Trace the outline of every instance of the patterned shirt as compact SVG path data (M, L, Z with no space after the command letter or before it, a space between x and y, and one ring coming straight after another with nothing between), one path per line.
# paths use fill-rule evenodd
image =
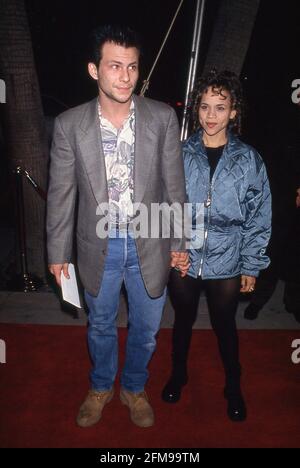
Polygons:
M134 183L133 179L134 157L135 129L135 112L134 103L132 100L129 114L121 128L117 129L106 119L102 116L100 103L98 107L102 142L105 160L109 203L109 220L112 225L120 223L128 223L133 216L133 195Z

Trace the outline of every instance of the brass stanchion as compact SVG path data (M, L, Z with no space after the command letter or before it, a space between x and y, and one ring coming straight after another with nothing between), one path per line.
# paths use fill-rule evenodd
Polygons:
M19 274L8 282L8 288L19 291L28 292L36 291L40 287L43 285L43 281L38 277L29 274L27 261L26 242L25 215L23 192L23 182L22 178L24 174L42 198L46 199L45 194L35 181L30 177L29 173L19 166L13 170L16 176L17 211L17 217L18 239L20 255L20 259L21 273Z

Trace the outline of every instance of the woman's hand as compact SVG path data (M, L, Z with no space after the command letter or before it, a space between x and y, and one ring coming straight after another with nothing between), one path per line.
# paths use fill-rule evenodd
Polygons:
M240 292L246 293L251 292L253 292L255 288L256 278L252 276L241 275L241 287Z
M180 271L181 277L185 277L190 266L189 256L188 252L178 252L172 251L171 254L171 267L175 267L179 269Z

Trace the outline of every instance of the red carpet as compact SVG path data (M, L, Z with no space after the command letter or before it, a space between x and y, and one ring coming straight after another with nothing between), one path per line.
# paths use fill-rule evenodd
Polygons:
M127 408L121 405L118 396L119 384L113 401L105 408L102 419L96 426L88 429L78 428L74 422L78 408L87 391L89 363L85 338L85 327L68 326L4 325L0 324L0 339L5 340L7 352L6 364L0 364L1 379L0 398L0 447L117 447L172 448L233 447L300 447L300 366L291 362L291 341L300 337L299 331L240 331L241 355L244 370L243 387L248 406L248 420L243 423L232 423L227 419L225 401L222 396L223 376L214 337L211 331L195 330L192 344L190 366L190 383L184 390L182 400L177 405L167 405L160 400L161 389L169 373L171 330L162 329L158 339L158 349L150 365L151 376L147 390L156 413L156 423L154 427L146 429L137 428L130 422ZM121 356L124 349L126 330L119 329Z

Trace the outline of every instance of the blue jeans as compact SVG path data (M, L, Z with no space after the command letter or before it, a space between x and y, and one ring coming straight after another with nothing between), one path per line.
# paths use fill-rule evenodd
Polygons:
M121 287L124 280L128 296L129 309L128 314L128 321L129 327L127 339L125 362L121 375L121 386L130 392L139 392L143 390L148 377L147 366L156 346L156 335L159 329L163 309L166 297L166 291L161 297L153 299L148 294L145 288L141 274L135 242L129 233L120 232L118 238L110 238L108 242L108 250L101 287L97 297L92 296L85 290L85 297L89 310L88 346L93 365L90 375L91 387L95 390L100 391L110 389L114 382L118 366L118 342L116 321Z

